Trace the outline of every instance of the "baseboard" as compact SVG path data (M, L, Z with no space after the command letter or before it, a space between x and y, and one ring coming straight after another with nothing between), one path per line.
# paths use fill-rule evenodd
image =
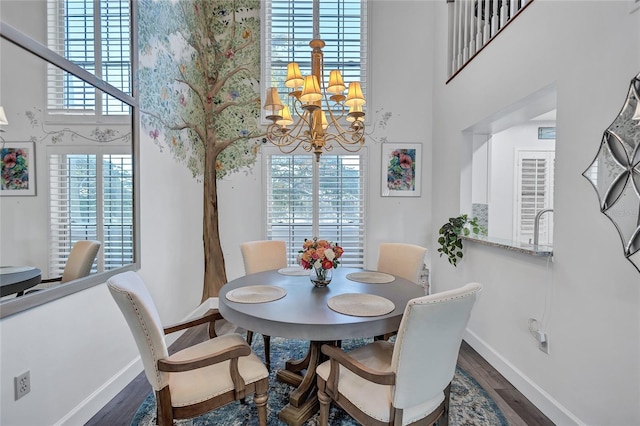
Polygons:
M584 426L585 424L529 378L503 357L484 341L467 328L464 335L464 340L516 388L521 393L554 423L560 425L573 425Z
M86 398L71 411L56 423L55 426L74 425L85 424L133 380L143 371L143 365L139 355L126 366L100 387Z
M54 424L55 426L74 425L84 424L88 421L106 405L120 392L143 371L142 359L138 356L85 399L66 415ZM217 300L213 301L207 300L184 318L183 320L200 316L206 312L209 308L217 308ZM180 331L166 336L167 347L177 340L185 331Z

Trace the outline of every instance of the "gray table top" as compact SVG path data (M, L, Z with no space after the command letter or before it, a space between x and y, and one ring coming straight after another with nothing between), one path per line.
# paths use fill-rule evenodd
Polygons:
M15 293L19 293L40 283L41 279L41 270L35 267L23 266L2 266L0 269L0 296L4 296Z
M315 288L310 281L308 276L298 276L282 275L276 270L247 275L231 281L224 285L219 295L219 308L221 313L228 321L249 330L271 336L318 341L327 341L376 336L392 332L398 329L406 304L411 299L424 296L424 289L409 280L398 277L391 283L377 284L352 281L346 277L350 273L362 271L358 269L338 267L333 272L332 282L326 288ZM347 293L365 293L383 297L393 302L396 308L390 313L377 316L365 317L346 315L334 311L327 306L327 302L331 297ZM286 296L274 301L262 303L241 303L229 301L226 297L227 293L235 289L255 285L277 286L286 290Z

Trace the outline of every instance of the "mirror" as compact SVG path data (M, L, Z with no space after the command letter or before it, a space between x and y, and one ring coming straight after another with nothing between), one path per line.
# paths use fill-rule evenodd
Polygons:
M4 173L12 163L3 162L3 188L0 192L0 266L23 267L31 266L41 270L43 279L61 277L71 247L77 240L99 240L102 244L88 277L64 283L38 284L23 295L7 294L0 300L0 318L31 308L106 281L107 277L123 270L136 268L138 245L136 238L136 204L134 151L137 138L137 108L132 97L111 86L56 54L2 21L0 27L2 59L0 66L0 104L4 109L8 124L1 126L0 143L5 154L13 147L27 147L30 152L28 171L30 191L5 191L7 179L18 179ZM132 71L128 68L121 77L129 79ZM78 107L78 96L86 103ZM95 111L110 112L98 116Z
M583 174L592 184L598 196L601 211L613 222L621 238L625 257L640 271L640 95L640 73L631 80L628 93L623 106L618 115L609 127L604 131L601 144L594 160Z

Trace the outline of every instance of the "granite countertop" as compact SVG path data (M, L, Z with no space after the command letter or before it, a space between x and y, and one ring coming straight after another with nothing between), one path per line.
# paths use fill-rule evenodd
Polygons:
M462 236L463 240L475 242L481 244L504 249L538 257L548 257L553 255L553 249L551 246L543 245L539 245L535 246L532 244L497 238L479 235L477 236Z

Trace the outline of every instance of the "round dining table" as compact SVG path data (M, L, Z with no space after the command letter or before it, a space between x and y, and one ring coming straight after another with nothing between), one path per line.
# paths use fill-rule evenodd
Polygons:
M279 418L290 425L301 425L318 410L319 406L315 392L316 379L315 372L323 357L320 349L323 344L335 344L346 339L380 336L397 331L406 305L409 300L426 295L424 289L415 283L397 276L359 269L338 267L334 270L331 284L322 288L314 287L309 278L309 271L292 268L286 268L247 275L231 281L224 285L219 294L219 310L224 318L238 326L269 336L306 340L310 342L309 349L304 359L288 361L283 369L278 371L277 379L297 387L289 394L289 404L280 411Z
M16 293L18 296L22 296L26 290L40 283L41 281L41 270L37 268L29 266L2 266L0 269L0 297Z

